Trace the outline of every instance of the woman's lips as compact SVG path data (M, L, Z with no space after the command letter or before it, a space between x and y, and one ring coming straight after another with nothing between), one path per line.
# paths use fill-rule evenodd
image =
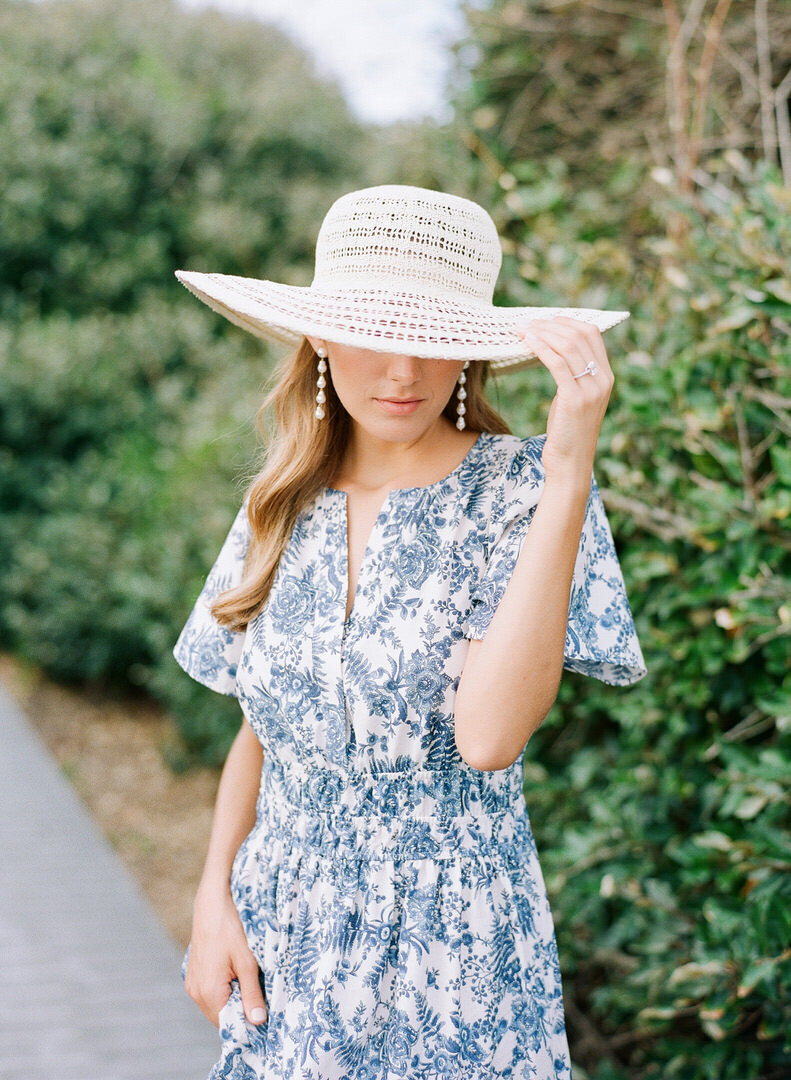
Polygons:
M422 403L422 399L397 400L383 399L375 399L382 407L388 413L399 415L411 413Z

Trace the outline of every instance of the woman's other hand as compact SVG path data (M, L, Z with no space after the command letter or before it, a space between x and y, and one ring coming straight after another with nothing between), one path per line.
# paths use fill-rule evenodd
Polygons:
M243 927L229 890L202 892L199 888L193 907L193 925L184 983L186 991L215 1027L219 1027L219 1013L229 999L231 979L238 979L245 1015L251 1024L260 1024L266 1020L268 1011L259 980L259 965L247 942Z

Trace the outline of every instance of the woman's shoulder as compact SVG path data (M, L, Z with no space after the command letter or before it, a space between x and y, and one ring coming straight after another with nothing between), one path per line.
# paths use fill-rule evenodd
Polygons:
M541 470L541 455L546 438L546 433L523 436L512 434L495 434L487 433L483 456L485 462L482 479L488 484L497 485L522 476L527 469L532 474Z
M508 434L485 433L480 444L480 452L466 474L464 483L466 512L471 516L482 515L487 518L498 518L504 505L514 498L524 500L527 486L531 489L539 487L543 476L541 460L541 453L546 438L546 434L523 436Z
M490 446L494 451L512 457L518 453L529 453L537 449L539 453L546 439L546 433L535 434L522 436L510 433L503 434L485 433Z

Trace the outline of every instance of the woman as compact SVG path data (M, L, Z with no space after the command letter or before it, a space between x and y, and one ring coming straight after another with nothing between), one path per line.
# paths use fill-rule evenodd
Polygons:
M568 1079L571 1074L553 922L522 791L522 753L556 698L563 667L620 686L646 675L612 537L592 470L597 438L614 380L600 332L629 314L585 309L494 308L491 301L501 258L495 225L481 206L457 196L398 184L347 193L332 205L318 234L315 279L309 288L214 274L176 273L184 284L223 315L261 337L297 343L263 407L273 404L278 429L173 651L178 663L199 682L239 699L244 717L222 773L207 859L195 901L191 942L182 968L187 992L220 1030L221 1054L209 1080L323 1080ZM542 362L558 384L544 436L514 436L482 395L489 368L511 370Z

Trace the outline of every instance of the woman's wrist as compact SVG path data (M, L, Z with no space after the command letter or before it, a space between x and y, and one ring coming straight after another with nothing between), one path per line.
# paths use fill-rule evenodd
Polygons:
M578 470L580 471L566 473L558 472L545 475L544 488L572 498L583 496L587 497L591 484L591 471Z
M230 885L230 870L226 873L213 873L207 874L205 870L198 886L193 903L193 909L206 903L213 903L219 900L224 901L231 898Z

